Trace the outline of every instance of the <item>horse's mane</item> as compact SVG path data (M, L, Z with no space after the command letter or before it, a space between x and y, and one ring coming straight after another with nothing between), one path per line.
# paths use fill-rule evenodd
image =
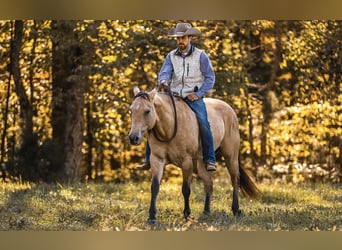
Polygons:
M138 98L136 97L141 97L147 100L150 100L148 92L144 91L142 91L138 93L134 96L134 99Z

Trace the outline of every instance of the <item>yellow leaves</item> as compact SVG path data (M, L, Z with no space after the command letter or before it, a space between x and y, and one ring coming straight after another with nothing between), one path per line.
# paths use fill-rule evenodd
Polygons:
M232 55L231 48L232 50L232 46L231 43L227 42L224 42L223 45L223 53L227 54L228 55Z
M341 112L341 107L332 105L328 101L323 102L317 102L306 105L296 105L276 113L273 120L270 124L269 131L269 143L270 151L273 155L277 155L275 161L281 164L281 154L287 162L308 162L310 163L325 162L325 159L320 158L320 154L329 149L329 153L332 157L339 158L339 148L330 145L330 140L333 136L342 137L342 119L338 113Z
M316 76L317 80L323 83L328 82L329 82L329 77L330 79L329 74L324 74L322 75L318 75Z
M289 159L310 158L313 151L312 146L327 147L327 136L342 136L342 112L328 103L317 101L330 96L337 97L331 90L336 87L336 71L329 75L330 71L334 69L331 63L338 58L338 50L334 49L334 35L339 23L334 27L329 22L329 31L326 21L289 22L281 21L280 30L282 59L280 63L281 70L277 72L275 89L281 105L290 106L297 101L309 104L295 106L278 113L270 125L267 144L270 154ZM176 43L169 43L165 31L174 26L175 21L117 20L109 20L99 21L86 20L77 22L77 31L81 41L85 41L93 45L96 53L86 50L85 55L93 55L88 66L91 72L89 88L92 89L86 95L86 101L90 108L90 121L96 142L96 146L107 149L104 154L109 157L109 151L118 148L129 151L124 145L129 123L129 117L126 106L131 95L131 87L138 84L145 89L153 85L166 53ZM275 21L260 20L235 22L207 21L197 21L205 38L199 44L209 51L215 70L223 83L215 94L233 102L241 120L240 126L247 137L253 136L256 151L260 153L260 140L262 116L262 100L254 95L255 91L247 82L261 83L270 72L267 67L262 71L253 73L253 68L259 68L259 62L271 67L275 57ZM47 137L51 136L51 94L52 72L51 67L52 43L50 34L51 28L50 21L38 21L37 29L33 29L33 21L26 21L25 36L21 53L21 71L28 96L31 90L29 84L30 69L33 73L35 110L38 115L34 118L35 130ZM9 117L9 138L18 129L18 100L14 93L10 98L11 112L16 114ZM0 52L5 55L9 54L10 29L11 23L4 24L5 20L0 22L2 28ZM242 143L242 152L251 153L249 141L243 136ZM6 97L6 79L2 79L0 95ZM33 31L39 32L34 54L31 50L34 44ZM4 72L10 60L5 56L0 65ZM248 129L249 117L255 127L251 135ZM241 86L245 84L251 90L247 100L245 91ZM335 155L340 151L332 147L331 152ZM139 156L143 156L143 149L138 148ZM149 86L144 80L148 78ZM342 95L338 98L342 103ZM33 56L34 61L28 60ZM251 112L246 108L247 103ZM111 143L116 139L116 144Z
M111 144L107 141L103 141L102 144L105 148L108 148L110 145Z
M265 63L270 64L271 63L273 59L271 58L270 54L264 53L263 56L263 58L262 58Z
M293 78L292 77L292 76L291 72L286 72L288 73L283 74L278 77L278 80L284 80L288 81Z
M116 61L117 60L117 56L115 55L106 55L108 56L103 56L102 58L102 62L105 63L111 63Z

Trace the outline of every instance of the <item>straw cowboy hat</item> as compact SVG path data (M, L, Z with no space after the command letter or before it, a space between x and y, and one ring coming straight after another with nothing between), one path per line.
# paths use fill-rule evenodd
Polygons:
M168 32L168 36L174 37L191 36L200 36L201 34L200 30L196 28L193 28L190 23L178 23L175 28L173 28Z

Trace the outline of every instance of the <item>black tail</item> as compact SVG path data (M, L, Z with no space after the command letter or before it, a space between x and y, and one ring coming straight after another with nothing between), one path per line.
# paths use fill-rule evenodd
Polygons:
M243 194L246 196L250 197L250 198L255 200L259 199L261 195L261 191L258 188L254 182L243 167L241 165L239 160L240 183L240 188Z

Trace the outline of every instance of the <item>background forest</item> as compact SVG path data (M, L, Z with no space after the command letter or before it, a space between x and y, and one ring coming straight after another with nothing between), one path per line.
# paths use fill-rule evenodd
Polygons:
M27 20L1 20L0 26L0 171L2 179L52 182L59 181L68 183L89 180L122 182L142 178L147 174L134 172L133 166L144 159L144 146L131 146L127 138L130 125L129 106L132 100L132 88L136 85L149 91L157 85L157 75L167 53L176 46L176 41L166 36L170 28L175 26L176 21L141 20L83 20L79 21ZM313 181L342 182L342 78L342 21L334 20L288 21L258 20L198 21L189 20L202 31L202 37L194 40L194 44L207 52L212 61L216 74L215 90L210 96L224 100L232 106L239 116L241 139L241 161L254 175L258 180L275 178L290 182Z

